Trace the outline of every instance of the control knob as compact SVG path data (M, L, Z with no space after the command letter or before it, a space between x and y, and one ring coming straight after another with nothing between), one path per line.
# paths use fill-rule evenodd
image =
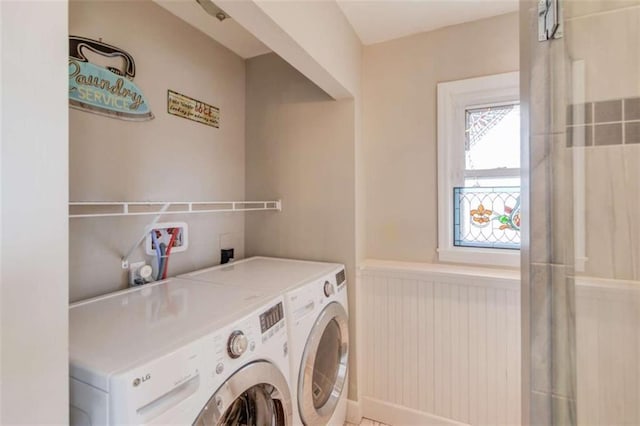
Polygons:
M229 336L227 347L229 356L234 359L239 357L246 352L248 345L248 340L242 331L236 330Z
M325 281L324 286L324 293L326 297L329 297L335 293L334 287L333 286L329 281Z

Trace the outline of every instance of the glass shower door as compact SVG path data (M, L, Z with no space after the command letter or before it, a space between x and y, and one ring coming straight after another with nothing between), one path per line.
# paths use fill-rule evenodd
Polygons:
M572 184L575 305L575 388L577 424L592 425L640 425L640 1L592 0L565 2L564 30L568 84L566 122L566 145L572 165L573 177L566 182Z

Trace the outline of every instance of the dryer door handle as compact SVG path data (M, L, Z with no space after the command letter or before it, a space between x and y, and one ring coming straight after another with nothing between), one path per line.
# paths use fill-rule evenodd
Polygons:
M312 300L308 302L308 303L294 311L294 320L297 321L306 315L314 310L315 306L315 302Z
M137 409L136 413L141 419L145 421L154 417L164 412L173 407L195 393L198 389L200 384L200 376L196 371L196 375L190 379L174 388L158 398Z

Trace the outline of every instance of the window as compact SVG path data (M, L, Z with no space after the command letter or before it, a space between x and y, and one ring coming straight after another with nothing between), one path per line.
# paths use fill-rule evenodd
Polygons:
M515 72L438 84L438 178L439 260L445 261L519 267L520 226L520 141L519 75Z

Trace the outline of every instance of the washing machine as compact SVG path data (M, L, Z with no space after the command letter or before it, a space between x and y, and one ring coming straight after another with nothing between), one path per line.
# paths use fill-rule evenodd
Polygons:
M180 277L213 284L222 284L231 287L285 295L285 312L289 326L288 330L291 364L291 389L294 399L293 411L295 424L318 425L333 424L343 426L346 416L346 405L348 378L348 358L349 346L347 286L344 266L339 264L261 257L254 257L198 271Z
M240 424L273 425L291 425L293 412L290 388L290 361L283 299L252 290L215 285L202 286L192 281L173 279L72 304L69 314L70 332L70 418L73 425L163 424L233 425Z

